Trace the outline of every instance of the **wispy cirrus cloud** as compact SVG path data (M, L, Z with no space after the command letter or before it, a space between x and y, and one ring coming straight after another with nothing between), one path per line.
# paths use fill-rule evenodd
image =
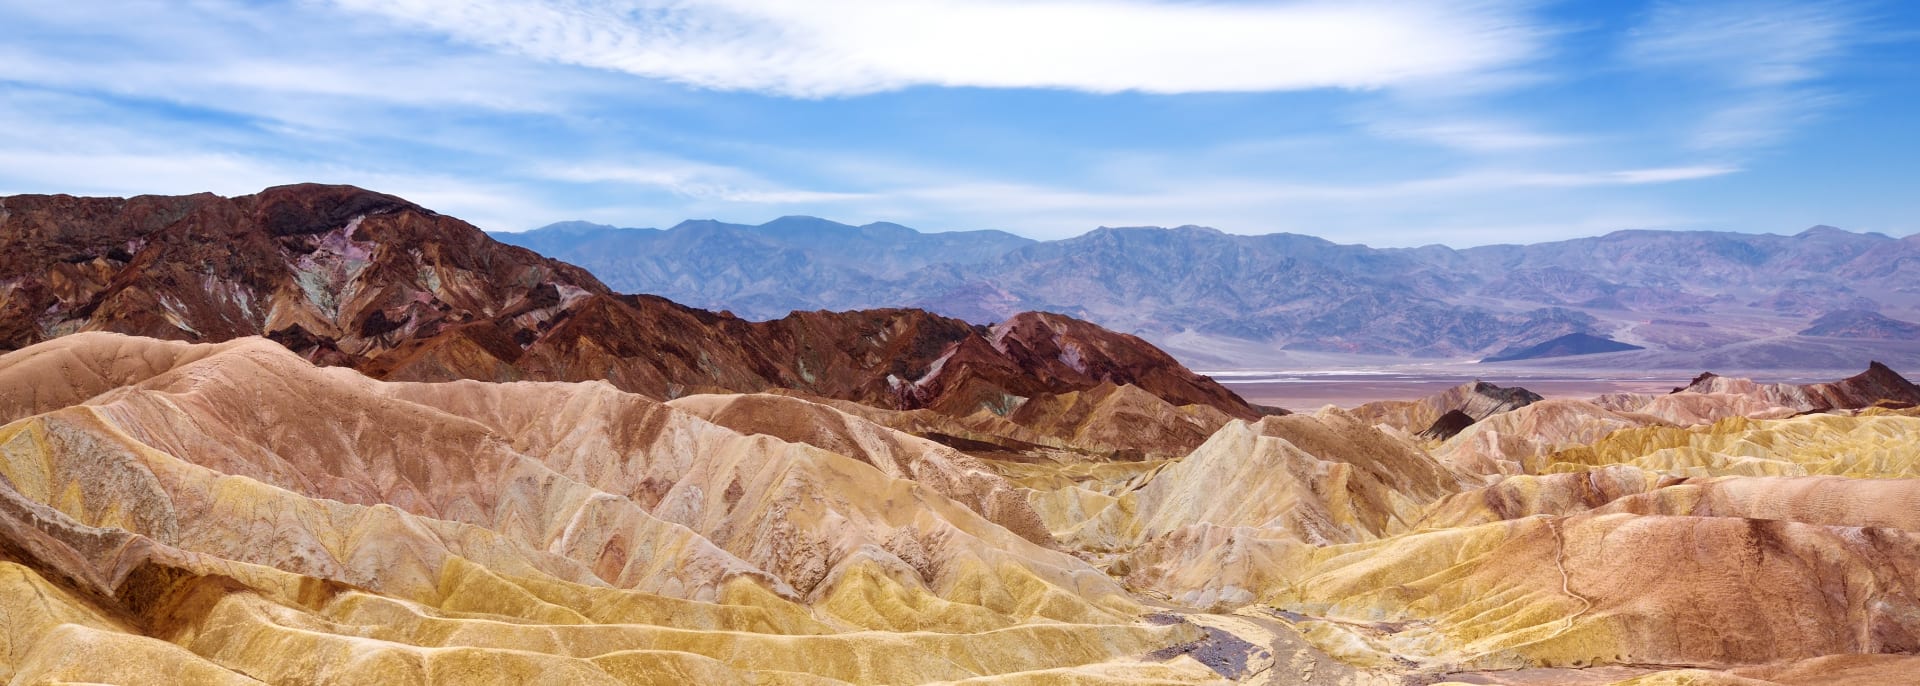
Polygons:
M655 160L648 164L620 163L595 163L540 166L533 171L538 177L575 183L610 183L666 191L685 198L751 204L789 204L843 202L869 197L864 193L836 192L786 188L739 168L680 160Z
M1040 236L1068 236L1099 224L1208 224L1232 231L1294 230L1385 244L1488 242L1652 225L1781 230L1818 222L1858 228L1910 213L1886 197L1904 162L1882 128L1868 147L1836 152L1833 124L1847 115L1835 103L1878 98L1875 117L1892 122L1910 86L1881 20L1851 4L1674 0L1594 11L1532 0L1323 1L1179 0L853 0L807 3L744 0L341 0L64 3L0 0L0 192L248 193L270 184L308 180L357 184L395 193L492 229L522 229L572 217L628 225L669 225L691 216L755 222L782 214L815 214L849 221L894 220L929 229L1002 228ZM1807 180L1804 168L1851 197L1841 214L1838 200L1795 193ZM1805 151L1878 160L1839 175Z
M1621 54L1628 63L1641 68L1679 74L1707 88L1703 96L1717 100L1686 140L1691 147L1704 150L1737 150L1773 144L1843 99L1818 86L1833 62L1860 39L1863 11L1855 4L1839 2L1739 1L1720 0L1667 1L1656 4L1642 23L1627 35Z
M1788 85L1815 79L1822 75L1821 62L1842 52L1859 15L1851 5L1835 2L1789 2L1777 0L1715 0L1682 2L1667 1L1656 4L1639 27L1631 31L1623 49L1626 59L1644 66L1689 68L1748 88Z
M988 182L967 182L937 186L888 189L882 194L968 203L995 202L1003 206L1047 209L1165 205L1276 203L1305 200L1359 200L1386 201L1418 196L1454 194L1477 194L1529 189L1571 189L1647 185L1706 179L1740 172L1738 167L1705 165L1568 172L1488 170L1368 184L1315 184L1294 182L1218 179L1193 179L1186 183L1157 183L1159 190L1080 191L1029 185Z
M892 168L868 177L868 191L857 200L834 204L844 216L889 219L931 228L1001 228L1037 237L1056 238L1074 235L1096 225L1160 225L1201 224L1239 232L1291 230L1383 245L1415 245L1431 242L1461 243L1472 225L1474 237L1496 233L1495 228L1529 222L1534 236L1572 237L1600 224L1611 229L1672 226L1680 222L1676 213L1621 200L1573 218L1554 208L1580 195L1719 178L1741 171L1734 166L1694 166L1548 171L1520 169L1481 169L1447 174L1363 183L1315 183L1282 177L1197 176L1178 172L1137 178L1130 183L1094 187L946 176L933 171ZM1442 222L1462 238L1435 234Z
M1425 143L1475 153L1498 153L1559 148L1583 142L1582 137L1541 132L1517 123L1490 118L1467 119L1461 118L1421 118L1403 117L1393 120L1375 120L1364 127L1375 136Z
M1068 89L1104 93L1124 91L1163 93L1276 91L1327 88L1366 89L1433 83L1512 68L1537 55L1546 32L1525 13L1530 3L1497 0L1349 1L1314 0L1273 4L1136 0L706 0L332 0L336 5L429 28L458 40L544 60L600 68L707 88L811 97L856 95L919 86Z

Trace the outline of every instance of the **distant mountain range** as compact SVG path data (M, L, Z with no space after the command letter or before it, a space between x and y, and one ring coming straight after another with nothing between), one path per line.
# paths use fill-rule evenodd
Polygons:
M563 222L525 233L494 233L495 239L586 266L612 288L625 292L660 294L680 302L729 310L751 319L774 319L794 310L865 309L860 303L887 301L875 295L896 291L896 284L929 267L972 265L987 262L1035 242L1029 239L998 231L922 233L895 224L879 223L856 227L810 217L785 217L756 227L705 220L684 222L670 230L617 228L582 222Z
M1362 360L1362 356L1467 360L1513 352L1576 333L1626 345L1548 346L1549 351L1584 352L1626 348L1581 363L1615 362L1628 368L1692 369L1721 352L1759 346L1751 368L1857 369L1873 356L1920 360L1920 343L1905 333L1903 318L1920 318L1920 237L1896 238L1819 226L1792 236L1702 231L1622 231L1596 237L1527 245L1379 249L1296 234L1236 235L1198 226L1101 228L1067 240L1035 241L996 231L922 233L894 224L848 225L810 217L787 217L757 226L693 220L662 231L568 222L494 237L585 267L617 290L649 293L754 319L777 318L792 310L912 306L977 322L992 322L1029 309L1064 313L1142 336L1200 366L1252 367Z

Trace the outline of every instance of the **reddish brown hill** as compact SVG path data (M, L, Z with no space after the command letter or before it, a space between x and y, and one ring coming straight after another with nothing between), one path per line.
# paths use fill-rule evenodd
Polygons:
M1204 404L1234 416L1254 416L1242 399L1139 339L1055 314L1018 314L992 330L911 309L796 313L775 321L752 322L647 296L617 294L579 268L494 241L478 228L395 197L351 187L308 184L270 188L256 195L111 198L16 196L0 199L0 351L78 331L101 330L188 341L217 341L262 334L317 362L354 367L379 378L402 380L607 380L624 390L669 398L706 390L755 391L780 388L899 409L929 408L961 416L985 409L1004 415L1028 398L1131 383L1174 406Z
M1823 411L1837 409L1860 409L1875 406L1905 407L1920 405L1920 388L1884 364L1873 361L1866 371L1839 381L1808 384L1758 384L1746 379L1724 377L1708 372L1697 377L1688 385L1673 392L1718 393L1754 396L1779 406L1805 411Z

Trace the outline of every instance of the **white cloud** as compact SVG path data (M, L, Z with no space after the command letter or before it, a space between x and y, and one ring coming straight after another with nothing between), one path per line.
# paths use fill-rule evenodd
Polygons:
M1787 89L1748 94L1709 112L1689 135L1688 143L1691 147L1708 150L1732 150L1759 147L1784 139L1800 126L1818 118L1820 113L1843 101L1841 96L1814 89Z
M671 159L644 165L624 164L585 164L549 165L536 168L534 172L538 177L575 183L616 183L666 191L686 198L755 204L789 204L842 201L863 198L866 194L802 190L780 187L744 170L726 166Z
M1624 53L1630 61L1643 65L1698 70L1743 86L1759 87L1785 85L1809 80L1820 76L1819 62L1840 52L1854 20L1844 6L1829 2L1766 2L1717 0L1709 2L1662 2L1654 8L1647 20L1630 34Z
M61 193L87 195L187 194L209 192L230 195L254 192L263 187L297 181L256 160L230 154L199 152L153 154L0 149L0 168L16 172L0 172L0 195L18 193ZM31 170L30 174L16 174L21 170Z
M982 182L889 191L880 195L966 203L990 202L1006 209L1118 208L1174 205L1191 206L1306 200L1380 200L1421 196L1482 193L1532 188L1568 189L1656 184L1711 178L1741 171L1736 167L1703 165L1578 172L1504 171L1479 171L1385 183L1341 185L1280 182L1263 183L1253 180L1197 179L1144 191L1080 191L1019 184Z
M1768 2L1710 0L1689 2L1663 2L1654 8L1642 25L1630 33L1621 53L1628 63L1644 69L1668 72L1708 87L1696 94L1715 102L1686 137L1687 146L1703 150L1735 150L1759 147L1775 143L1841 100L1817 86L1832 61L1858 40L1859 13L1851 5L1838 2Z
M571 211L542 201L537 194L516 185L385 166L377 162L361 163L291 157L237 143L220 136L194 136L189 127L117 122L74 98L17 92L13 100L0 101L0 194L33 193L120 196L211 192L228 196L251 194L269 186L305 182L349 184L393 194L487 228L521 228Z
M646 91L635 80L475 50L451 50L377 21L327 8L283 3L261 6L226 0L202 0L189 4L123 3L112 8L110 19L97 4L0 1L0 80L52 91L107 94L231 113L306 129L362 134L400 112L463 110L470 112L560 117L610 81L622 81L623 91Z
M1517 124L1487 119L1472 120L1460 119L1435 121L1409 120L1370 123L1366 128L1375 135L1386 138L1416 141L1475 153L1491 153L1525 151L1562 147L1581 142L1580 138L1538 132Z
M1157 92L1268 91L1326 88L1364 89L1427 84L1512 68L1536 55L1544 32L1528 23L1522 3L1494 0L1435 0L1412 2L1318 0L1275 4L1125 0L528 0L332 0L339 6L392 18L467 42L547 60L619 71L712 89L754 91L805 97L863 94L921 85Z
M1137 179L1129 185L1096 189L987 179L937 178L938 174L901 172L913 185L875 185L870 197L812 206L808 213L886 218L922 228L999 228L1041 238L1065 238L1099 225L1210 225L1224 230L1256 233L1283 229L1383 245L1416 245L1433 241L1461 245L1544 235L1571 237L1577 229L1609 230L1653 226L1678 216L1659 206L1635 206L1631 200L1594 194L1619 189L1705 179L1739 172L1733 166L1699 165L1578 171L1480 170L1378 183L1322 184L1279 179L1204 177L1179 174ZM1500 236L1498 227L1523 226L1559 227L1549 234L1536 231ZM737 219L758 222L765 217L750 216Z
M1694 166L1648 168L1568 174L1548 173L1529 173L1504 177L1497 175L1491 178L1498 180L1503 178L1514 187L1576 187L1653 184L1702 179L1731 174L1741 170L1737 167L1718 165L1700 165Z
M488 229L521 228L549 221L572 210L543 204L517 188L448 177L337 167L291 166L246 155L190 150L139 152L25 150L0 146L0 196L21 193L58 193L123 197L144 194L181 195L209 192L230 197L255 193L270 186L308 182L349 184L394 195Z

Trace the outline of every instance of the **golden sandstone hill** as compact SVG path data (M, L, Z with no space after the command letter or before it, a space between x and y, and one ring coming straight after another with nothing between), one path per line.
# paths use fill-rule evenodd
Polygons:
M7 198L0 202L0 309L10 351L0 356L0 678L9 683L1201 684L1877 684L1914 682L1920 657L1920 390L1883 365L1837 383L1789 387L1708 376L1665 395L1557 399L1475 383L1426 399L1269 417L1138 340L1056 315L1029 314L986 328L909 311L805 313L761 324L609 291L575 268L492 243L458 221L357 188L290 187L243 198Z

